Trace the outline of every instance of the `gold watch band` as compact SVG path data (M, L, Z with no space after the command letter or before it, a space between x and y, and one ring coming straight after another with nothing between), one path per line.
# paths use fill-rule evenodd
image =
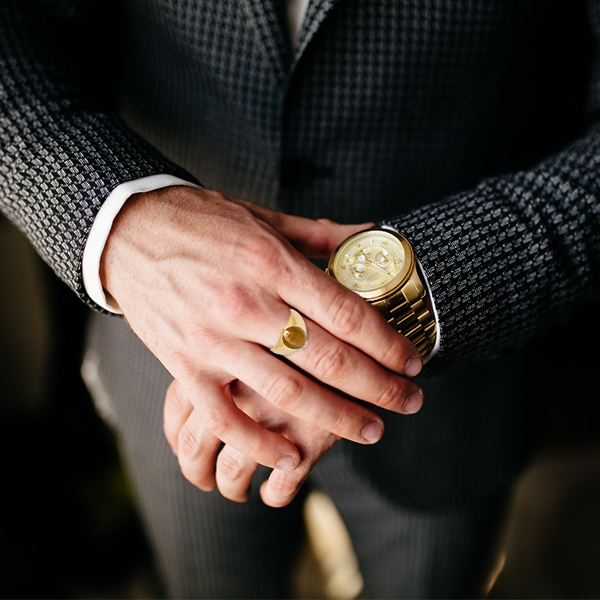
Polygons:
M432 350L436 340L437 328L434 317L425 302L425 289L415 269L409 281L393 294L388 297L371 302L384 316L389 323L413 343L422 357L426 357Z

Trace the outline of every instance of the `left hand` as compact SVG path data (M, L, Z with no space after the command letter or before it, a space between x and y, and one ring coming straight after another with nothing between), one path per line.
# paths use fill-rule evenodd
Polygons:
M251 479L258 465L241 452L226 444L214 461L222 442L202 425L202 418L189 419L195 409L178 382L174 380L167 391L164 408L164 431L168 442L180 462L193 460L196 485L205 491L210 491L217 487L223 496L233 501L243 502L248 499ZM323 454L339 441L340 437L278 409L242 382L236 381L231 383L231 392L236 405L256 422L267 429L277 433L291 441L299 449L301 461L297 468L288 472L274 468L267 481L262 484L259 494L266 505L273 507L283 507L291 502L315 465ZM187 451L179 452L181 444L187 445ZM187 420L186 436L180 435ZM192 430L189 426L190 420L196 424ZM186 438L192 431L193 439ZM193 456L188 452L193 449Z

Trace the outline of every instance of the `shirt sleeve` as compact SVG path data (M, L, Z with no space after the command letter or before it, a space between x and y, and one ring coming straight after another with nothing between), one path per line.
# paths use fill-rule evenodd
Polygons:
M117 186L107 197L97 213L86 242L83 253L82 266L82 273L85 290L93 302L108 312L116 314L123 314L116 301L103 288L100 277L100 260L114 221L124 204L132 195L170 186L185 186L198 188L199 186L189 181L167 174L157 174L125 182Z
M431 289L427 275L426 275L420 262L417 257L416 261L418 270L426 292L426 303L433 317L436 324L436 338L431 352L424 358L423 363L424 365L434 358L438 352L440 346L441 334L441 327L435 303L435 300L432 294Z

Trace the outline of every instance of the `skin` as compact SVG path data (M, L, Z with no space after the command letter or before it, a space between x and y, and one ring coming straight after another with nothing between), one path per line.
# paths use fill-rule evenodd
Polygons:
M222 495L235 502L244 502L248 499L251 479L258 466L257 462L250 459L243 453L227 444L218 452L222 442L204 427L198 427L196 439L200 443L191 445L180 434L182 426L195 409L175 379L167 391L164 409L164 429L167 440L182 466L194 461L187 473L193 472L194 485L208 492L217 487ZM292 416L278 409L243 383L238 381L232 383L232 395L237 406L259 424L282 435L297 447L302 457L300 465L292 471L287 472L280 469L273 469L268 479L261 485L260 494L265 504L275 508L283 507L291 502L321 456L342 438L312 424Z
M270 506L282 506L289 502L318 458L341 437L362 444L376 443L383 433L382 418L354 399L401 414L412 414L421 407L422 395L417 384L401 374L417 375L419 364L415 347L390 327L378 311L317 268L306 257L327 257L344 238L372 224L347 225L286 215L209 190L174 186L133 196L117 216L103 253L100 275L105 289L119 304L129 325L175 378L165 401L165 434L178 457L183 475L200 489L211 490L217 482L222 493L233 500L244 500L248 474L256 463L275 469L261 496ZM306 318L309 345L284 359L269 352L288 319L291 306ZM237 475L233 464L243 464L243 476ZM215 466L214 457L221 442L225 443Z

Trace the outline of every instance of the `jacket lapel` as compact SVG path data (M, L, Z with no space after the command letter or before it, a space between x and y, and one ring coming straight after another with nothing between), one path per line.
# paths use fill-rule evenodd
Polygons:
M306 15L299 35L298 42L294 51L292 62L292 70L295 68L306 48L329 13L339 0L310 0Z
M280 83L285 84L287 78L295 67L309 43L323 21L339 0L311 0L301 28L296 48L292 51L287 21L286 0L241 0L256 28L260 36L260 40Z
M292 52L287 23L286 6L285 0L241 0L245 7L259 34L264 51L268 56L277 77L283 85L287 77L292 61Z

